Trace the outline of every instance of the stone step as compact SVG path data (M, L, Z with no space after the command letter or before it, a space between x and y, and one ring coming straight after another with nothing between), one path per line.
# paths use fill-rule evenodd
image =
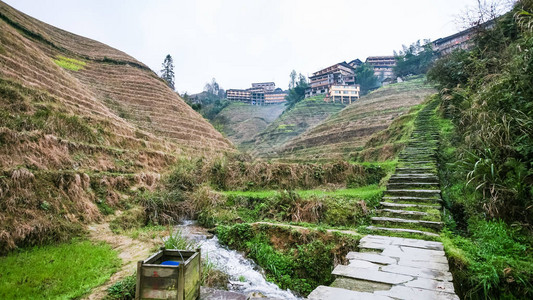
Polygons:
M437 237L440 235L430 232L412 229L396 228L381 227L375 226L368 226L367 229L374 231L384 231L396 233L406 233L417 234L432 237Z
M414 204L408 204L396 203L384 202L380 202L380 203L383 207L392 208L415 208L434 209L439 209L442 207L439 205L434 205Z
M429 164L434 165L436 164L436 160L427 160L405 159L398 159L399 162L408 162L409 164L418 165Z
M421 177L422 178L429 177L433 178L438 179L438 176L434 173L426 173L422 172L418 173L409 173L397 172L390 177L392 178L396 178L394 177L401 178L403 177L408 178L417 178Z
M427 203L431 206L431 203L439 203L443 201L439 198L424 197L404 196L384 196L382 199L386 201L399 202L404 201L420 203Z
M381 253L383 255L394 257L396 257L399 253L396 251L400 251L402 255L407 254L415 254L419 256L425 253L425 254L433 257L440 256L445 256L443 244L441 242L420 240L421 239L415 239L374 235L368 235L360 239L360 247L365 247L366 243L378 243L386 245L393 245L400 246L404 249L400 249L396 247L392 247L387 248L389 251Z
M400 158L417 157L429 157L433 158L437 156L436 155L434 152L429 153L423 152L418 152L412 151L408 152L402 151L399 155Z
M433 288L436 290L431 290L427 289L408 286L401 286L397 285L399 286L394 286L389 290L376 291L375 294L380 295L392 297L395 299L410 300L427 299L450 300L457 300L461 299L454 293L452 292L437 290L440 289L436 286Z
M362 260L373 263L382 265L393 264L397 264L397 260L396 259L378 254L365 252L350 252L346 255L346 259L350 260Z
M391 183L426 183L435 184L439 185L439 181L437 176L402 176L392 175L388 182Z
M396 172L400 172L406 174L427 172L436 171L434 167L429 167L420 166L416 167L398 167L396 168Z
M386 185L387 189L399 189L420 188L427 188L425 189L433 188L437 188L439 187L439 183L433 182L419 182L417 181L415 182L407 180L406 182L405 180L402 182L390 182Z
M409 226L413 225L420 226L436 230L441 230L443 226L443 222L428 221L420 220L415 220L399 218L381 217L372 217L371 219L373 223L380 224L391 224L404 226L403 225Z
M414 279L414 277L407 275L395 274L386 272L382 272L378 270L366 269L359 268L347 265L337 265L333 271L332 274L336 276L339 276L363 280L394 285L404 283L410 281Z
M341 288L325 286L319 286L308 295L307 299L312 300L323 300L327 299L344 300L352 300L356 299L367 300L395 300L387 296L378 295L371 293L355 291Z
M416 211L405 210L397 209L393 209L386 208L382 209L376 210L376 213L381 217L402 218L413 220L422 220L422 219L430 216L432 214L426 213L428 212Z
M403 196L412 197L440 197L440 190L422 189L389 189L385 191L385 195L390 196L399 196L399 197Z

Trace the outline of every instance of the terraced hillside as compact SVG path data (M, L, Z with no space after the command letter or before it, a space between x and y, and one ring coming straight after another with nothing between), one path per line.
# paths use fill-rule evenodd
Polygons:
M64 239L82 230L81 224L95 221L125 205L134 190L153 189L162 172L177 161L177 157L234 151L232 144L186 104L150 69L127 54L98 42L53 27L28 16L0 1L0 253L22 246Z
M237 147L243 150L247 150L253 145L258 134L265 130L267 126L275 120L282 114L286 107L284 104L269 105L263 106L251 105L239 102L235 102L223 109L212 122L216 126L220 126L220 128Z
M274 158L278 157L283 145L321 122L333 114L343 109L346 105L339 103L328 103L323 101L323 96L318 96L305 99L298 103L290 110L282 114L278 119L273 122L261 133L257 136L255 144L253 145L251 153L257 157L270 158Z
M62 105L81 115L87 115L96 120L108 121L121 134L134 136L136 130L143 130L149 133L171 138L183 147L203 150L213 148L231 148L230 143L226 140L198 114L185 103L153 72L146 66L125 53L98 42L58 29L15 10L4 3L0 3L0 23L2 46L0 53L0 76L34 88L43 90L58 98Z
M351 152L362 150L367 142L376 133L387 129L395 119L407 113L412 107L421 103L430 94L435 92L433 88L424 84L425 78L419 78L381 88L363 97L358 101L348 106L340 112L332 115L320 124L282 146L278 157L284 160L299 161L314 161L338 159L346 159Z

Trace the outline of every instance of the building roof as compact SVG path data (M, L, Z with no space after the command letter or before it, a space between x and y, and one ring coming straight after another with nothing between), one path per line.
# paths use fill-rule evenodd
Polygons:
M270 84L275 85L275 83L273 82L260 82L256 83L252 83L252 85L257 84Z
M475 29L480 27L485 28L490 28L495 22L495 20L490 20L482 24L475 26L469 28L459 32L446 37L437 39L438 40L433 41L433 45L436 45L448 42L449 41L458 38L458 37L471 34Z
M366 61L371 60L371 59L374 60L386 60L395 59L395 57L393 56L371 56L367 57Z

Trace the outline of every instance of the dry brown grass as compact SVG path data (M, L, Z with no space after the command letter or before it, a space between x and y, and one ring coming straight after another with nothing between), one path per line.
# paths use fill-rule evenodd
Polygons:
M215 156L234 151L232 144L194 111L150 69L127 54L103 44L59 29L32 18L0 1L0 230L0 252L4 253L17 247L64 240L81 232L83 224L100 220L103 215L124 205L135 190L153 191L160 180L160 174L176 163L178 156ZM59 56L80 60L85 64L84 68L76 71L62 68L53 61Z

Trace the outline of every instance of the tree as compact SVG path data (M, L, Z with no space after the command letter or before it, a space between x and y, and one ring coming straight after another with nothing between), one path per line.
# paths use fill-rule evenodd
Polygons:
M174 69L173 60L170 54L167 54L162 65L163 69L161 71L161 77L167 84L172 90L175 90L174 81L175 76L174 73Z
M394 55L396 59L396 65L394 68L394 72L396 76L401 77L412 75L425 74L429 68L433 60L434 56L432 46L430 40L424 40L424 45L421 44L420 40L416 41L409 46L402 45L403 50L398 53L395 52Z
M286 109L291 109L294 105L304 99L305 95L305 91L308 87L307 78L300 73L298 76L298 81L296 81L296 72L293 70L290 75L291 79L291 84L289 85L294 87L289 89L289 93L285 98L287 102L286 105L289 107Z
M292 70L291 74L290 72L290 76L289 89L290 89L294 88L296 85L296 80L297 74L295 70Z
M361 90L361 94L363 95L367 93L371 90L379 86L378 78L375 76L373 67L366 63L364 63L357 67L355 73L357 82L360 86Z

